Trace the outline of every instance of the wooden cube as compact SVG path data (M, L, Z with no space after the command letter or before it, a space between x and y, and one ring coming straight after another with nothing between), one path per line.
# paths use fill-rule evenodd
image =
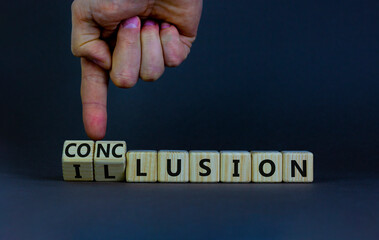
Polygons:
M189 155L188 151L172 150L160 150L158 153L158 182L189 182Z
M217 151L190 151L190 182L219 182L220 162L220 153Z
M136 151L130 151L127 153L126 182L157 182L157 151L151 150L142 150Z
M62 156L62 163L63 177L65 181L93 181L94 177L93 176L93 159L94 145L94 141L86 141L66 140L64 144Z
M283 182L313 182L313 153L306 151L282 151L283 159Z
M252 151L252 182L282 182L282 153L275 151Z
M220 168L221 176L221 182L251 182L251 154L246 151L221 151L221 170Z
M125 141L97 141L95 145L94 160L94 175L96 181L125 181L126 152L127 148Z

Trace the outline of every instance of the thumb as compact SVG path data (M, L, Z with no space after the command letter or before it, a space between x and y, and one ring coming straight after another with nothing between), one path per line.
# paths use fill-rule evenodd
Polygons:
M91 16L85 16L89 12L86 8L76 1L74 1L72 5L72 34L71 49L73 54L78 57L83 57L93 62L103 68L107 70L111 69L111 54L107 43L100 39L101 31L99 27L93 20Z

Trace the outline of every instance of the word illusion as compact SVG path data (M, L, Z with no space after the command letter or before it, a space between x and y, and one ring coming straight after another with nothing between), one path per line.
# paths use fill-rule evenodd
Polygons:
M308 151L215 151L153 150L137 150L127 151L126 141L75 141L67 140L64 144L62 158L63 179L67 181L115 181L138 182L195 182L199 183L216 182L236 183L251 182L313 182L313 154Z

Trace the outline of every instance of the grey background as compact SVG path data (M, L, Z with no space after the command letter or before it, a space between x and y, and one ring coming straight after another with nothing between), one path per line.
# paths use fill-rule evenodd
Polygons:
M0 239L88 239L130 238L197 239L224 238L229 239L299 239L378 238L378 140L379 105L378 90L378 15L379 5L377 1L211 1L205 1L198 37L187 60L179 68L167 69L163 77L154 83L139 82L133 89L123 90L110 85L108 101L108 126L106 139L127 141L129 149L178 149L309 150L315 154L315 184L181 184L65 183L61 177L61 153L64 139L86 139L81 117L79 60L72 56L70 50L70 1L33 1L19 0L2 3L0 18L1 33L0 44L2 55L0 62L2 85L0 89L0 106L2 110L0 121Z

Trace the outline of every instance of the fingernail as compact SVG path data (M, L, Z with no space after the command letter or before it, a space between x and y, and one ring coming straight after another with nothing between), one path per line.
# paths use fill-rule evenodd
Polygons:
M162 23L161 25L161 29L165 29L170 27L171 25L168 23Z
M156 25L155 21L151 20L146 20L144 24L144 26L152 26Z
M138 27L138 23L139 21L137 16L135 17L134 17L127 19L122 22L122 27L128 29L136 28Z

